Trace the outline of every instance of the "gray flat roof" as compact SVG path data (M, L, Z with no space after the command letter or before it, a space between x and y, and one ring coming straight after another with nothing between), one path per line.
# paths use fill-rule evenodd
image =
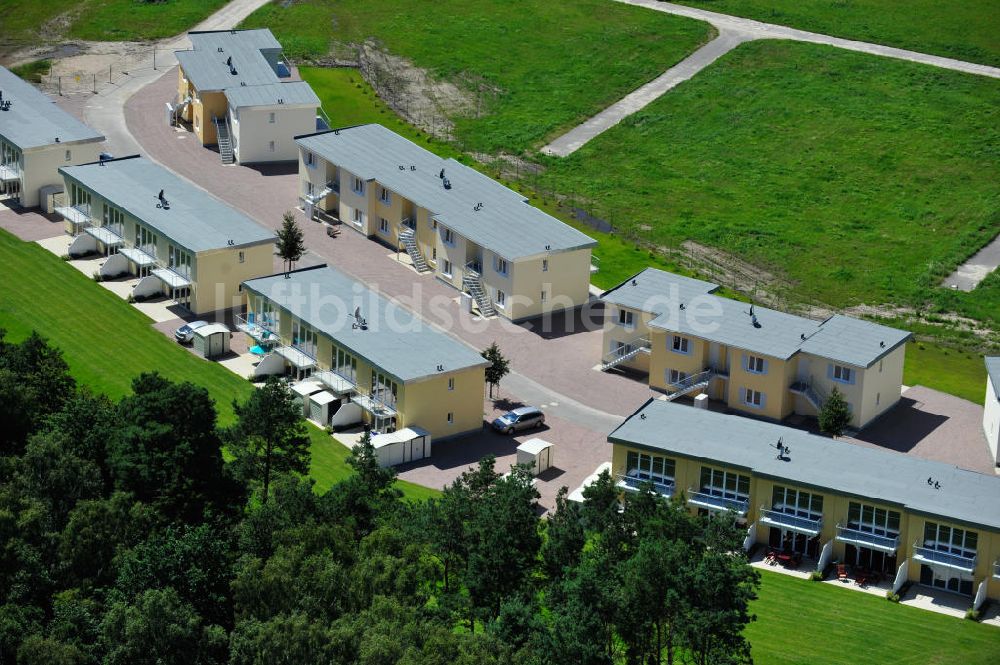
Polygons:
M337 344L403 382L439 375L438 365L446 372L487 364L479 352L432 326L409 310L393 302L334 268L321 266L291 273L288 279L282 274L245 281L244 288L266 297L279 306L334 340ZM353 327L356 306L367 323L366 331Z
M822 322L719 296L713 293L717 285L650 268L602 295L604 300L656 314L649 326L696 337L780 359L787 359L802 351L839 362L861 367L867 367L912 337L911 333L866 321L836 314Z
M552 252L597 246L595 240L529 204L524 196L453 159L443 159L379 124L367 124L297 138L300 146L366 180L377 180L380 184L430 211L439 222L480 246L511 260ZM439 175L443 168L451 187L446 189Z
M988 375L992 384L997 400L1000 400L1000 356L996 357L985 357L985 363Z
M193 252L198 252L234 246L243 246L274 242L275 234L255 221L163 167L141 157L136 156L77 166L59 168L62 173L149 226L175 243ZM164 190L164 197L169 203L169 210L158 206L158 193Z
M98 142L106 140L103 136L57 106L53 100L29 83L23 80L4 67L0 66L0 90L4 102L11 101L10 109L0 112L0 135L23 151L46 146L62 143Z
M225 93L228 105L233 108L238 108L258 106L275 106L279 105L288 106L298 105L319 106L320 100L308 83L301 81L288 82L226 88Z
M601 299L606 302L641 311L653 313L660 313L671 304L676 307L679 302L688 302L696 296L711 293L718 289L718 285L700 280L662 271L657 269L648 268L602 294Z
M220 91L228 88L276 83L280 80L264 52L276 57L282 47L268 28L248 30L195 32L188 33L193 49L174 52L185 75L199 91ZM226 62L230 57L236 73L232 73Z
M1000 478L962 469L943 463L823 437L780 425L734 415L723 414L652 398L607 437L609 442L636 446L751 471L755 474L789 483L900 506L919 513L997 530L1000 526ZM779 439L790 449L785 460L779 460L774 446ZM928 485L928 477L940 484L940 490ZM767 501L770 497L755 497L755 502Z

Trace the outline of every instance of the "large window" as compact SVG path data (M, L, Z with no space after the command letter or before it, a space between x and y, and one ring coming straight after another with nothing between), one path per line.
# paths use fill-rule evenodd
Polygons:
M621 326L629 329L634 328L634 313L623 309L619 309L618 314L618 324Z
M89 213L91 202L91 193L76 183L71 183L70 188L70 205L85 211Z
M354 176L353 181L353 191L359 195L363 195L365 190L365 181L362 179Z
M675 460L668 458L628 450L626 462L626 474L631 477L665 483L674 482Z
M292 345L307 354L315 358L318 341L318 336L317 331L310 326L297 319L292 319Z
M761 409L765 403L765 394L759 391L747 388L744 391L744 404Z
M765 374L767 369L767 365L765 359L761 357L752 355L748 355L746 358L746 369L748 373Z
M844 383L852 383L853 371L851 368L839 365L833 365L832 378L836 381Z
M123 235L125 214L121 210L105 203L103 210L103 226L121 236Z
M391 195L390 191L384 187L380 187L380 201L384 204L391 205Z
M822 518L823 504L823 499L822 495L815 494L775 485L772 492L772 510L816 520Z
M357 385L357 360L352 354L334 344L332 356L332 370L339 374L353 383Z
M848 516L848 526L853 529L882 536L895 537L899 536L900 512L875 507L871 505L854 502L850 502Z
M707 494L738 500L749 500L750 480L749 476L702 466L701 475L700 491Z
M929 548L971 558L976 556L978 541L978 532L942 525L929 521L925 522L924 541L923 546Z
M136 226L136 239L135 246L155 258L157 257L157 247L158 239L155 233L142 226Z
M190 277L191 271L191 255L177 246L169 245L168 250L168 266L177 273L185 277Z
M690 351L690 340L684 337L673 335L671 338L671 350L677 353L688 354Z
M396 404L397 394L398 390L395 382L385 375L379 372L372 372L372 396L387 406L394 408Z

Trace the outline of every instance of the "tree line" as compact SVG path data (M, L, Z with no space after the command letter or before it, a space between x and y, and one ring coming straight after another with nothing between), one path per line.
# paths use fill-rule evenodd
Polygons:
M525 467L502 473L490 457L462 474L439 497L423 502L406 502L395 486L395 471L380 467L367 437L351 451L351 476L320 495L307 475L309 441L299 410L284 384L274 380L235 406L236 423L220 428L214 404L204 388L151 373L135 377L130 394L116 401L76 385L60 352L36 334L14 344L0 330L0 665L352 663L418 665L750 663L750 646L742 635L759 579L741 552L742 537L731 515L695 516L679 501L664 501L648 490L622 497L607 473L586 490L584 503L569 502L564 488L550 517L539 519L538 494Z

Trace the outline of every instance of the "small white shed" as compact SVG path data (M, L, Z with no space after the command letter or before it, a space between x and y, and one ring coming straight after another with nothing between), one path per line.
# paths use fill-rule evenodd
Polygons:
M516 450L517 463L531 465L531 473L536 476L548 469L553 465L553 457L552 444L539 438L532 438L519 445Z
M207 359L218 358L230 352L230 339L231 331L227 326L221 323L212 323L195 329L193 333L192 345L195 353Z
M301 405L303 417L310 417L309 395L310 396L323 390L324 386L318 381L310 379L305 379L291 385L290 389L297 404Z
M380 434L372 437L372 443L378 457L380 466L386 467L405 463L429 457L431 456L431 436L429 432L419 427L409 427L399 429L390 433Z
M322 390L308 396L309 410L308 415L310 419L319 423L324 426L329 424L331 416L337 409L340 402L339 398L328 391Z

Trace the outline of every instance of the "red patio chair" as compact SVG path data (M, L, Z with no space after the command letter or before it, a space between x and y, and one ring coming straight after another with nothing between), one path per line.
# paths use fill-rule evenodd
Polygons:
M847 568L845 564L837 564L837 578L842 581L848 579Z

